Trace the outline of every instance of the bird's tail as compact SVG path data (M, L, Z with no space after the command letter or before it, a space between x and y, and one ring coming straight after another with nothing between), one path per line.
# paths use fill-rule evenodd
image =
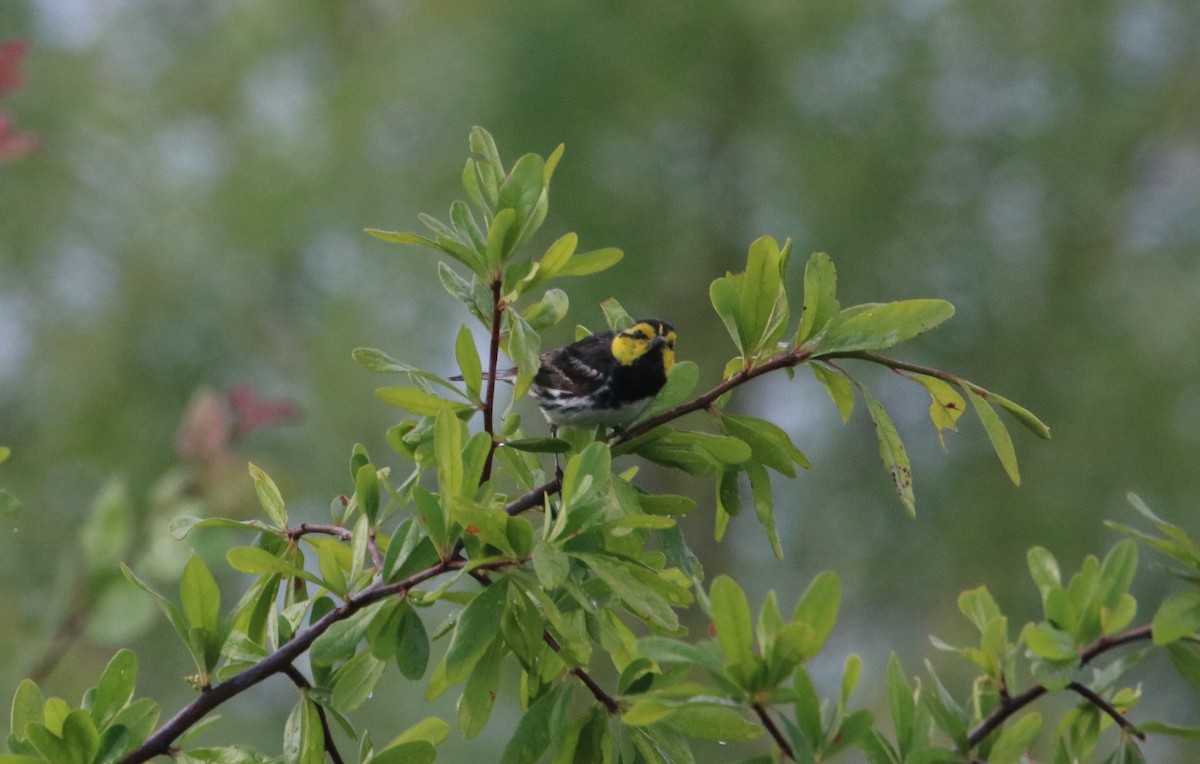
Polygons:
M508 369L498 370L496 377L499 381L512 383L518 375L518 369L514 367ZM464 381L463 375L455 375L448 378L451 381ZM489 380L491 375L486 372L482 375L484 380Z

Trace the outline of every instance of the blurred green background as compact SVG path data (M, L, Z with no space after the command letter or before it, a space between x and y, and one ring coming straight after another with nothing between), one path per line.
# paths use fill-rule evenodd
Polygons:
M712 544L712 488L648 469L652 480L703 500L686 529L710 576L728 571L745 584L756 607L769 587L791 604L818 570L835 569L846 590L841 623L813 673L830 692L846 652L859 652L878 679L893 648L915 675L932 633L962 644L972 629L954 605L959 590L987 583L1017 627L1040 612L1023 556L1036 543L1052 549L1068 571L1116 541L1102 519L1133 520L1123 495L1133 489L1162 515L1200 533L1200 55L1200 5L1189 0L790 2L466 2L280 0L251 3L40 0L5 4L0 39L30 38L25 89L0 100L0 108L42 139L40 151L0 167L0 442L14 447L0 481L25 503L21 514L0 518L0 698L6 698L41 652L71 596L78 526L108 475L123 475L138 513L158 476L175 469L199 511L248 516L255 511L246 458L271 471L299 519L321 520L332 497L351 488L345 464L355 441L384 458L383 432L398 416L371 394L381 382L350 361L350 349L365 344L438 372L452 369L451 338L466 315L438 285L433 256L366 237L363 227L411 230L422 210L441 216L456 197L470 125L487 126L506 160L566 143L540 243L577 230L583 249L622 246L624 262L573 289L569 323L602 324L598 302L613 295L634 315L659 314L680 328L679 357L698 361L709 384L733 350L706 297L710 280L742 265L748 243L761 234L794 239L793 286L810 251L828 251L838 266L843 304L929 296L951 299L958 316L899 355L954 371L1029 406L1054 429L1048 444L1014 426L1024 486L1008 483L976 419L966 417L943 456L926 418L927 394L893 375L865 373L904 434L915 468L918 518L911 522L895 500L862 406L846 427L808 372L746 387L735 405L783 423L815 468L776 490L786 561L777 563L753 518L738 517L723 545ZM47 679L47 692L77 699L119 645L132 644L143 658L139 693L159 698L169 715L189 699L187 654L142 600L116 599ZM177 425L196 388L238 385L299 404L303 418L242 437L214 460L177 469ZM201 740L252 743L274 752L296 690L276 678L224 709L225 721ZM426 714L420 690L394 673L359 715L384 740ZM1151 661L1142 671L1149 697L1134 717L1193 724L1200 709L1180 678ZM483 737L446 743L444 760L487 759L514 724L513 697L504 697ZM157 530L153 555L182 564L192 547L214 560L228 539L216 534L174 542ZM1148 610L1171 583L1148 563L1135 587ZM1195 761L1196 750L1156 743L1152 761ZM962 679L950 657L934 656L949 682ZM547 334L546 346L568 340L566 323ZM871 683L859 701L878 705L882 690ZM228 598L245 583L226 575ZM715 746L701 760L727 760Z

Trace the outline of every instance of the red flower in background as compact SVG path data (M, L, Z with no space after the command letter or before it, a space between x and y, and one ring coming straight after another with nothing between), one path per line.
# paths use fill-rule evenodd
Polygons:
M0 96L14 92L24 87L24 79L20 67L31 46L28 40L0 42ZM17 159L33 151L38 146L38 138L34 133L16 131L13 127L11 118L0 110L0 164Z
M32 45L26 40L0 42L0 95L4 95L21 89L24 85L24 79L20 71L20 65Z

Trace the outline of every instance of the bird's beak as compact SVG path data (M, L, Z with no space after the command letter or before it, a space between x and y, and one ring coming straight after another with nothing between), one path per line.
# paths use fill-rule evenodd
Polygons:
M665 337L661 335L656 335L651 341L651 348L657 348L662 347L668 343Z

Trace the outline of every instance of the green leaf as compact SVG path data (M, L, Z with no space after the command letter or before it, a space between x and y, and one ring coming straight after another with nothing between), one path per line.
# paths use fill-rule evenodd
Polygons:
M194 530L209 528L227 528L254 531L255 533L262 532L266 526L260 520L239 521L220 517L202 518L184 515L176 517L169 522L168 531L175 540L183 540Z
M771 422L748 416L739 416L720 412L721 425L726 434L740 439L750 446L753 460L789 477L795 477L794 463L806 469L811 468L811 464L807 458L792 442L786 431Z
M744 346L744 331L741 325L741 284L742 276L731 274L715 280L710 284L710 299L717 313L724 323L740 354L745 356L749 350Z
M418 680L422 678L427 667L430 653L429 638L423 622L417 612L412 607L405 607L399 626L398 645L394 659L402 675L411 680Z
M1052 553L1042 547L1034 546L1027 554L1027 562L1030 573L1044 601L1050 591L1061 588L1061 575L1057 562Z
M436 746L444 742L449 738L451 731L450 725L438 717L427 717L403 732L388 744L389 748L394 745L418 741L424 741Z
M811 367L815 377L823 385L831 399L837 407L843 423L848 422L853 410L854 403L852 381L838 370L819 363L813 363Z
M458 725L465 738L470 739L478 735L484 728L491 714L499 687L501 675L502 659L507 651L504 640L494 639L484 656L473 668L467 678L466 684L457 706L457 715ZM539 626L538 631L539 643L541 630Z
M687 515L697 507L697 502L693 499L682 496L640 494L638 498L638 502L644 512L649 515L672 516Z
M0 516L9 516L14 515L20 512L23 506L21 501L5 489L0 489Z
M533 559L534 569L540 583L547 591L551 591L566 581L569 574L569 557L553 544L540 539L535 544L533 552Z
M867 404L869 412L874 422L882 460L891 477L895 489L904 507L911 517L915 517L915 499L913 491L911 465L906 451L894 424L881 403L860 384L859 390Z
M639 418L645 420L670 409L685 401L693 392L699 381L699 368L694 362L684 361L674 365L668 375L667 382Z
M793 684L794 690L794 711L797 724L804 739L812 750L821 748L824 738L821 714L821 703L811 679L803 666L798 666L795 671Z
M483 127L473 126L469 133L469 147L474 159L485 197L494 207L497 201L500 182L506 175L493 137Z
M366 370L378 373L398 373L406 375L414 384L427 391L430 384L436 384L451 392L461 395L460 391L448 381L434 374L404 363L377 349L361 347L352 351L352 358ZM469 305L473 304L474 294L471 285L448 268L444 272L445 277L455 280L450 286L454 287L451 293ZM490 294L488 300L490 307Z
M315 666L327 666L340 661L348 660L355 654L358 645L366 635L371 624L386 603L380 602L369 606L340 621L335 622L313 642L310 652L310 659Z
M753 663L753 628L750 608L744 592L733 579L723 574L715 577L710 590L710 599L716 636L727 666L743 666L747 671Z
M1022 639L1027 647L1034 655L1049 661L1074 661L1077 657L1074 640L1071 634L1055 627L1048 623L1041 623L1028 625L1022 632Z
M641 456L661 464L684 469L693 474L705 474L727 465L739 465L752 458L752 448L741 440L736 438L705 433L676 431L672 430L660 437L645 443L634 450Z
M897 345L935 328L954 314L954 306L947 301L935 299L918 299L851 308L842 312L832 320L816 352L817 357L837 353L883 350Z
M511 245L506 243L515 239L519 214L513 208L506 208L500 210L495 216L489 227L486 251L486 262L490 269L497 270L509 254ZM510 238L510 229L513 233Z
M497 208L501 210L508 208L515 210L516 216L514 235L506 243L506 255L510 253L515 246L529 238L536 228L536 220L535 209L545 188L544 172L546 168L545 162L540 156L530 153L519 158L499 190Z
M14 695L10 717L10 728L13 739L24 742L26 725L32 723L43 724L43 698L40 688L33 680L26 678L20 682Z
M418 389L409 387L386 387L375 390L376 396L387 403L418 416L434 416L443 410L449 410L458 415L475 409L471 404L452 401Z
M804 298L801 321L796 343L798 345L821 332L832 319L837 316L841 309L836 297L836 270L829 256L821 251L812 254L805 268L804 281Z
M482 386L482 365L472 335L468 327L464 324L460 328L456 338L455 351L457 361L472 400L479 400Z
M504 344L505 350L517 367L518 375L514 385L514 399L524 395L541 366L540 355L540 337L530 324L518 313L510 310L504 313L507 320L507 334Z
M754 355L772 348L782 334L788 318L787 300L782 279L782 272L790 247L790 241L786 242L782 251L776 241L767 235L752 243L749 250L746 271L741 283L739 318L747 353Z
M773 500L770 485L769 475L763 466L752 461L744 466L750 481L752 497L754 501L756 516L765 531L776 559L782 560L783 552L775 524Z
M0 464L4 463L10 456L12 452L11 448L6 446L0 446Z
M679 626L678 616L673 608L685 606L691 602L691 595L685 588L662 577L652 570L607 555L575 554L578 559L583 560L628 608L634 614L651 624L667 631L675 631Z
M750 740L762 735L763 727L746 721L739 712L730 707L700 703L691 703L677 709L667 717L664 723L669 727L693 738L716 741L735 741Z
M995 393L989 393L988 400L992 401L1007 411L1023 425L1040 438L1047 440L1051 439L1050 428L1031 412L1012 401Z
M934 686L932 691L921 692L920 699L929 711L938 727L949 736L959 750L969 750L968 739L968 726L970 719L943 684L933 668L933 664L926 660L926 667Z
M100 742L98 731L87 711L79 708L70 712L64 720L62 730L62 736L67 748L72 753L73 759L81 764L90 764L94 759L99 749Z
M199 628L216 633L219 629L220 591L210 571L201 558L193 555L185 566L180 585L181 604L189 625L193 628Z
M1016 764L1029 751L1037 737L1042 725L1042 718L1039 713L1033 712L1024 716L1003 730L993 746L988 757L989 764Z
M378 659L368 649L356 655L337 671L333 679L333 687L330 701L333 707L342 712L349 712L358 708L369 697L382 674L386 663Z
M988 402L974 391L968 384L962 383L963 388L974 407L1004 468L1014 485L1020 486L1020 477L1014 448L1009 434L1003 423Z
M1144 722L1138 725L1138 730L1146 734L1157 734L1183 738L1188 739L1200 739L1200 726L1191 727L1151 721L1149 722Z
M921 374L911 374L908 378L922 385L930 392L932 400L929 410L930 419L936 430L940 445L947 451L943 433L944 430L957 431L957 421L964 411L966 406L966 402L951 385L941 379Z
M256 491L261 505L271 522L280 528L285 528L287 524L287 515L282 497L274 481L262 470L250 462L248 469L254 481Z
M126 565L122 562L120 566L123 573L129 582L147 593L172 624L182 639L187 643L188 628L183 615L177 607L164 597L153 590Z
M699 666L718 676L723 670L721 656L708 649L703 645L695 645L681 640L668 637L650 636L639 639L635 645L639 654L653 661L685 664Z
M507 578L500 578L475 596L460 615L444 659L446 681L452 685L467 677L471 670L482 657L497 634L496 630L504 610L507 597Z
M261 548L255 547L244 546L231 549L226 553L226 558L231 567L241 572L251 574L269 574L278 573L289 577L302 578L327 588L331 588L321 579L305 570Z
M578 243L578 236L574 233L567 233L552 244L539 261L535 264L528 274L513 286L518 295L556 276L560 271L572 258Z
M377 525L380 508L380 488L376 469L372 464L368 463L359 467L355 476L356 497L358 504L371 526ZM448 416L448 412L443 412Z
M130 504L125 484L121 480L111 479L100 489L80 533L80 540L84 561L89 571L108 573L127 555L132 536Z
M1182 638L1195 635L1200 626L1200 591L1186 590L1173 595L1163 602L1154 616L1152 624L1152 636L1154 644L1161 646L1169 644Z
M1001 611L985 585L962 592L957 600L960 611L978 628L981 633L985 631L992 620L1001 615Z
M623 250L616 248L604 248L594 251L575 255L558 270L556 275L560 277L590 275L608 269L622 260L624 255Z
M556 730L562 729L560 722L568 711L572 688L570 684L561 683L544 694L534 703L520 720L512 737L506 745L500 760L500 764L531 764L539 759L549 745Z
M288 717L285 727L283 751L285 759L290 764L324 764L325 757L323 732L316 704L303 695Z
M634 324L634 320L625 310L615 298L609 298L601 302L600 306L605 317L609 329L615 331L622 331L628 328Z
M508 440L503 442L501 446L525 452L540 453L568 453L572 448L568 441L558 438L528 438L526 439Z
M567 314L569 307L569 301L566 293L559 289L551 289L546 291L541 300L522 310L522 315L532 328L536 331L543 330L560 322Z
M1178 673L1194 687L1200 690L1200 647L1193 642L1180 640L1167 645L1167 651Z
M468 533L510 557L517 556L508 539L508 523L513 520L499 507L481 505L459 496L453 499L451 517L457 523Z
M418 740L391 745L371 758L368 764L431 764L436 761L437 753L434 745L426 741Z
M816 576L798 602L793 614L793 620L803 622L812 627L815 643L806 653L805 659L811 657L822 647L835 626L840 604L841 594L840 581L835 573L828 571L823 571Z
M912 749L916 709L913 690L904 676L897 656L893 652L889 659L887 671L887 687L890 709L896 735L897 744L901 757L907 758L907 753Z

